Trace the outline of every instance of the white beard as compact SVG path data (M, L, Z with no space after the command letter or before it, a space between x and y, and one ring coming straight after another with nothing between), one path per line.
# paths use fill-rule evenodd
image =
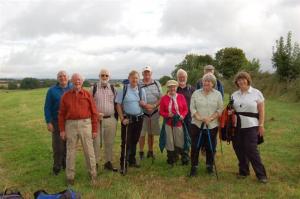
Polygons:
M107 85L109 81L110 80L100 80L101 84Z

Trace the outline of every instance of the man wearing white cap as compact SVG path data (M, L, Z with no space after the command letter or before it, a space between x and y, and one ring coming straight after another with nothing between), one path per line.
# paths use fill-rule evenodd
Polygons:
M148 134L148 149L147 158L152 158L154 159L153 147L154 141L154 135L159 135L160 131L159 122L159 116L158 109L162 92L161 86L159 82L155 80L152 79L152 70L150 66L147 66L143 68L142 72L143 78L141 82L140 83L142 89L143 87L146 93L147 104L145 109L144 110L144 115L143 126L141 134L139 141L140 151L140 159L142 160L144 157L144 155L145 135Z
M223 99L224 97L224 88L221 82L217 79L217 81L215 85L215 89L219 91L221 94ZM210 73L214 74L215 69L213 65L206 65L204 68L204 75L208 73ZM197 83L196 86L197 89L201 89L203 87L202 80L201 78Z

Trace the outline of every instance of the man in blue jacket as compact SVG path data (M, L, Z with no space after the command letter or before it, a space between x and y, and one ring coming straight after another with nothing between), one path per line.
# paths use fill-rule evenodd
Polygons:
M46 96L44 108L44 112L45 120L47 124L47 128L50 133L52 133L52 138L53 160L53 174L57 176L61 169L65 169L66 163L66 142L61 139L58 124L58 114L60 102L61 97L64 93L72 88L72 84L68 80L68 74L64 71L59 71L57 75L57 84L49 88Z

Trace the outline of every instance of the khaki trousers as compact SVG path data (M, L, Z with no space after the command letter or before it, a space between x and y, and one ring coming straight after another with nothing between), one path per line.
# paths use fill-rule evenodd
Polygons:
M183 148L184 144L184 137L183 128L181 127L173 127L173 131L172 128L172 127L168 125L167 124L165 128L166 132L166 150L170 151L174 151L175 150L174 146L179 148Z
M90 119L82 119L78 120L67 120L66 123L66 134L67 148L66 169L66 173L67 179L74 179L75 175L75 166L76 152L76 148L78 140L80 140L82 145L88 171L92 177L96 177L97 176L96 169L96 164L93 146L92 132L91 121Z
M108 118L103 118L103 120L101 122L101 127L100 125L100 121L98 124L98 132L97 136L94 140L93 143L96 161L97 164L99 164L100 160L100 143L101 135L103 140L102 141L104 145L104 154L105 162L112 162L113 154L114 139L116 134L116 124L117 122L113 115L112 117Z

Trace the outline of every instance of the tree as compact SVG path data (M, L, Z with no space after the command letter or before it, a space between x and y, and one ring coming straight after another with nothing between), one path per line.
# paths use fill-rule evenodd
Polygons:
M17 83L13 81L10 81L8 84L8 89L11 90L16 90L18 87Z
M273 55L272 60L273 66L276 70L276 72L281 80L290 81L297 78L299 76L300 72L300 55L299 44L295 42L293 46L292 43L292 32L288 32L287 37L286 43L284 42L284 38L281 36L279 40L276 40L276 45L273 49Z
M216 70L217 68L218 72L222 74L225 78L229 78L233 76L244 67L246 67L248 63L248 61L246 58L245 54L242 49L231 47L233 48L224 48L220 50L216 53L215 60Z
M21 81L20 88L25 89L33 89L38 88L40 87L40 83L38 79L34 78L25 78Z
M164 86L167 82L168 80L173 79L169 76L164 76L160 78L159 81L162 86Z
M83 85L83 87L90 87L91 85L89 81L88 80L84 80Z
M252 72L256 73L259 72L260 64L259 59L255 59L254 57L251 61L247 61L246 65L245 66L244 65L242 69L248 72Z

